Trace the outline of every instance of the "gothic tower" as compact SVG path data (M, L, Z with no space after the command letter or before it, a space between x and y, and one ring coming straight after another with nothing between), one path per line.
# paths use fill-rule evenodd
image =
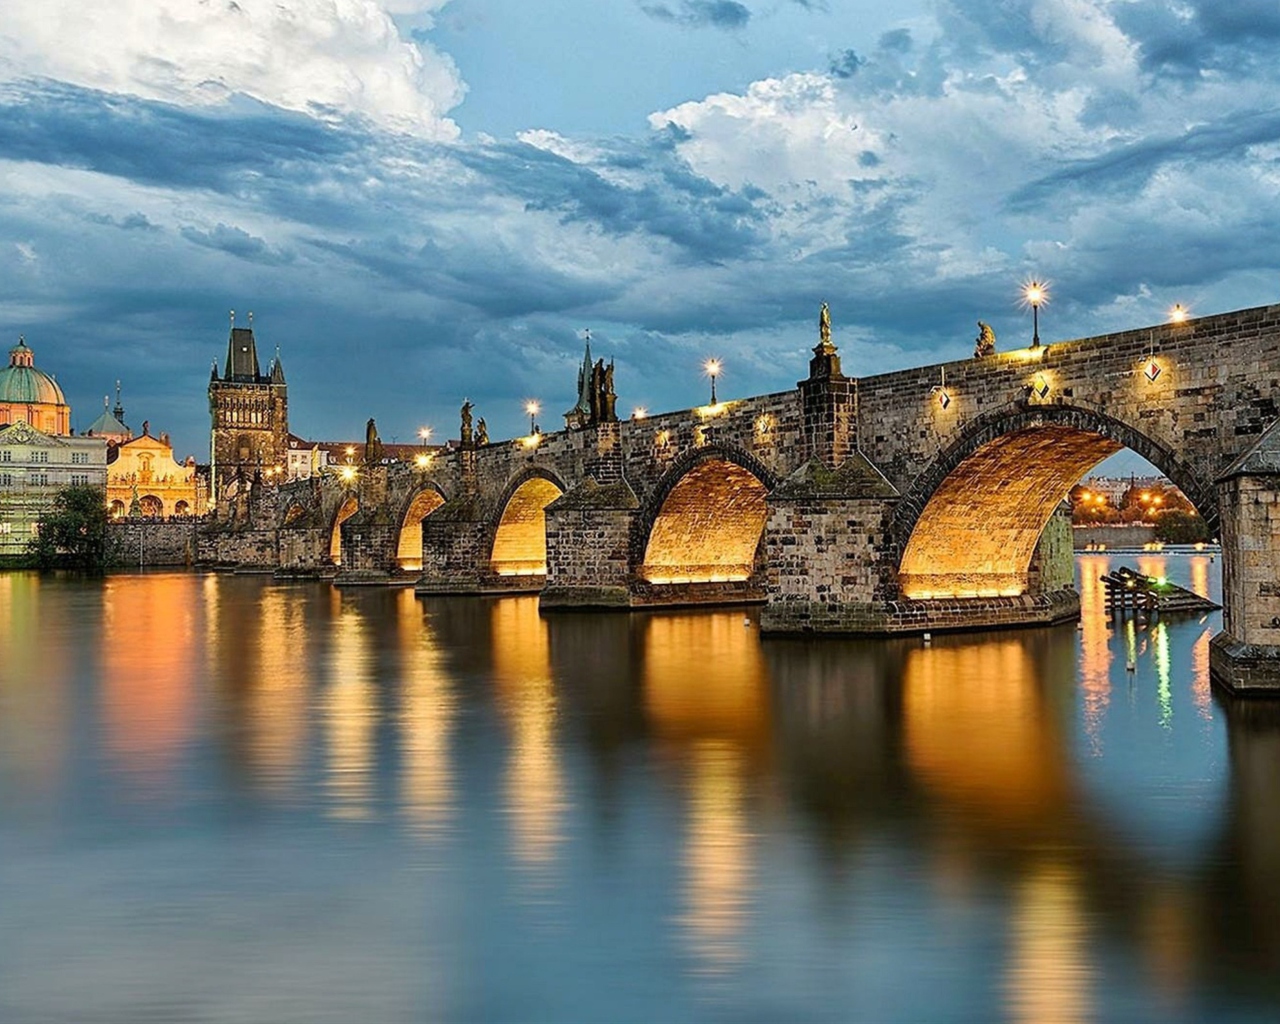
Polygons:
M250 313L250 327L235 328L233 315L224 373L219 377L217 363L213 367L208 390L211 418L211 497L217 501L224 496L227 486L237 479L250 480L259 472L268 477L282 473L286 458L288 433L287 410L287 386L278 352L264 375L260 369Z

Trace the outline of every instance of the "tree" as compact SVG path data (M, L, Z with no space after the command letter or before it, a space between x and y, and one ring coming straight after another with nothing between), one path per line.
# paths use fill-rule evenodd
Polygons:
M1181 544L1198 543L1209 539L1208 527L1203 518L1193 511L1189 512L1178 509L1172 509L1161 513L1155 518L1155 536L1157 540L1164 543Z
M101 574L106 568L108 556L108 517L103 489L85 485L72 485L60 489L56 494L51 507L39 516L37 536L29 543L29 550L40 569L68 568L88 574Z

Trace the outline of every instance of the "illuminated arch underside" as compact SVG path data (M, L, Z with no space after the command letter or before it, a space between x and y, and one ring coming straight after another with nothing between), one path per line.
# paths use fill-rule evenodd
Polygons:
M415 496L406 512L399 535L397 557L399 566L403 569L416 571L422 569L423 557L423 541L422 520L437 508L444 503L444 499L434 490L429 489L421 492Z
M535 478L524 482L512 495L505 508L495 536L491 560L491 570L500 575L545 575L547 571L545 524L545 507L563 493L557 485L545 479Z
M331 534L330 551L330 559L334 565L341 565L341 525L358 510L358 500L353 496L349 496L342 504L335 518Z
M733 463L722 459L709 459L698 464L675 485L668 495L650 533L641 570L641 577L656 584L747 580L752 575L755 555L766 519L766 487L753 473Z
M898 580L905 596L912 598L969 597L1023 594L1027 591L1029 566L1040 536L1059 503L1090 468L1122 448L1122 444L1101 435L1059 425L1047 425L1006 434L979 448L952 471L935 491L919 517L902 558Z

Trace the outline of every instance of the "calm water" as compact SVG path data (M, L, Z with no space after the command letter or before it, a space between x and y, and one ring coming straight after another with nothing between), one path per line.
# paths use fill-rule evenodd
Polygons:
M0 1021L384 1022L450 1020L660 1021L1273 1020L1280 1015L1280 710L1225 702L1209 689L1207 646L1217 615L1111 630L1101 616L1097 578L1110 560L1216 592L1219 567L1206 556L1083 556L1083 627L890 642L761 640L751 612L539 617L535 599L417 599L410 593L191 575L116 576L100 584L0 575Z

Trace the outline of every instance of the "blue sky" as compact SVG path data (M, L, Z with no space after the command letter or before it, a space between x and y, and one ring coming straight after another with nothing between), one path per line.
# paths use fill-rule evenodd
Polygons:
M1018 282L1035 273L1054 282L1041 333L1048 341L1159 322L1175 301L1202 313L1275 302L1279 291L1280 9L1270 0L927 0L890 4L845 0L124 0L7 0L0 30L0 336L24 334L67 391L83 427L120 377L131 422L171 431L180 453L206 454L209 362L225 353L227 310L252 311L264 356L279 345L291 388L291 425L304 436L357 437L371 414L386 439L409 440L423 423L449 436L466 395L499 438L520 432L524 399L542 399L547 427L571 404L582 329L592 328L596 354L616 358L619 407L679 408L704 400L700 363L712 353L724 359L723 396L789 388L803 375L820 301L829 301L847 373L866 374L971 353L977 318L993 324L1002 348L1024 343L1031 326L1016 301Z

